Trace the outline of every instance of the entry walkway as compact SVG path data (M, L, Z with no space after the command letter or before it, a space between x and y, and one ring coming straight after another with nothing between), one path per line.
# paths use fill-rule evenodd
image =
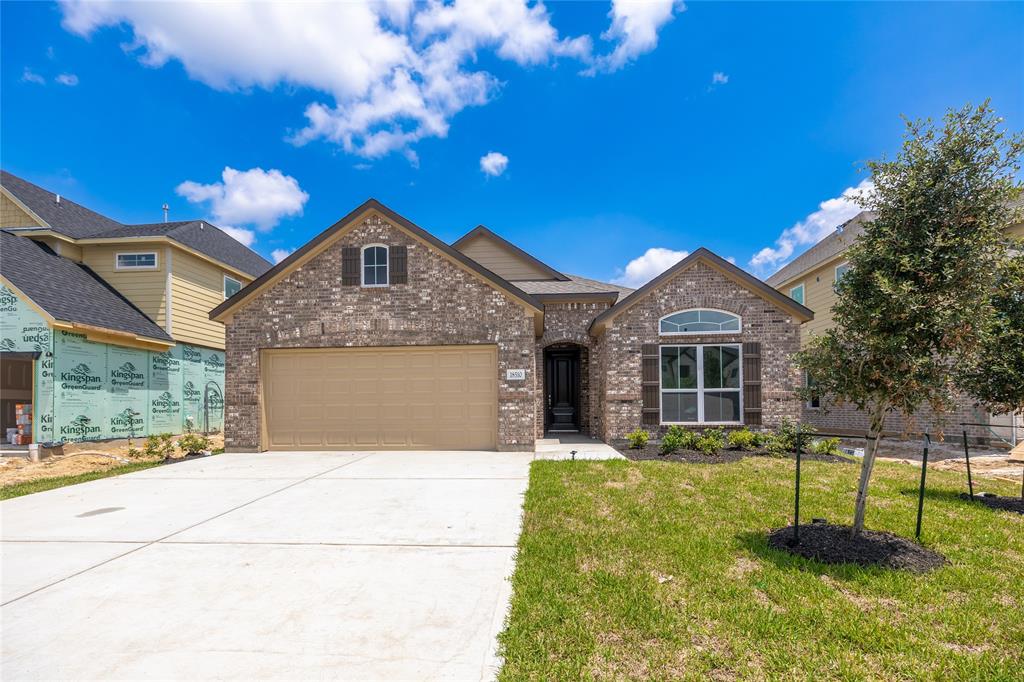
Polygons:
M600 440L579 434L548 434L544 439L536 441L536 458L542 460L583 459L596 460L617 459L625 459L618 451Z

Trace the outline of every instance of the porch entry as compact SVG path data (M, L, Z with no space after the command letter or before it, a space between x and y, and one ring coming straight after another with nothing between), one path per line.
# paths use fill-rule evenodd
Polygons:
M572 433L580 431L580 349L576 348L554 348L545 350L544 358L545 366L545 431L553 433Z

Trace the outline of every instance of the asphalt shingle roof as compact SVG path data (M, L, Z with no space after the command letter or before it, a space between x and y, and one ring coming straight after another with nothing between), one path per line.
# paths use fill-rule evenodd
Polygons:
M615 293L619 298L623 298L634 291L632 289L575 275L566 275L569 279L565 281L559 280L528 280L516 281L515 285L527 293L538 295L561 295L582 294Z
M57 320L84 324L170 342L174 341L165 331L87 267L57 255L46 246L36 241L0 230L0 273L36 304Z
M863 231L863 222L871 220L872 214L868 212L862 212L845 223L802 254L765 280L770 285L774 287L780 286L789 280L828 261L842 252L851 245Z
M233 267L256 278L272 267L272 264L215 226L205 221L193 220L179 222L129 225L95 235L99 237L121 237L166 236L182 244Z
M58 204L56 194L5 171L0 171L0 184L55 231L74 238L82 238L100 231L121 227L119 223L62 196ZM25 227L4 225L0 227Z
M134 225L125 225L90 210L62 196L58 204L55 194L5 171L0 171L0 184L57 232L73 238L115 238L157 236L165 236L256 278L271 267L271 263L215 226L200 220ZM21 226L0 225L0 227L25 227Z

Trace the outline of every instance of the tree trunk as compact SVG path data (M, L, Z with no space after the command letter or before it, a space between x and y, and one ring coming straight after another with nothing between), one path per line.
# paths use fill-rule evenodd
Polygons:
M871 417L869 435L872 439L866 450L862 464L856 499L854 522L851 533L854 536L860 535L864 527L865 510L869 484L877 454L884 422L885 404L876 406Z

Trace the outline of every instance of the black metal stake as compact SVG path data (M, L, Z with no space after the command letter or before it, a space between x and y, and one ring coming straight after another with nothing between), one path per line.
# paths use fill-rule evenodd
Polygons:
M923 454L921 477L919 495L917 519L915 536L918 541L920 541L924 499L929 446L930 444L930 437L926 432Z
M972 501L974 500L972 475L971 471L969 453L969 449L966 428L963 432L963 444L966 462L968 482L969 486L969 496Z
M798 545L800 541L799 536L800 525L799 524L800 483L801 467L801 455L802 451L800 426L798 422L797 426L796 443L796 467L795 490L794 532L792 542L793 546Z

